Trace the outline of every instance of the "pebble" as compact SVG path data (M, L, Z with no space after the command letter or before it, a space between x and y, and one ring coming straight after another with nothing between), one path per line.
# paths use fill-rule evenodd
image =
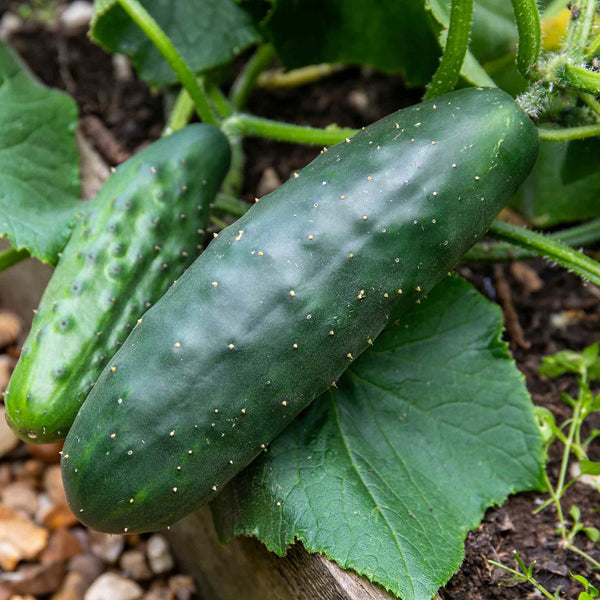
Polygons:
M40 555L40 563L45 564L60 561L66 561L82 553L82 549L80 544L76 538L65 528L59 528L52 533L46 547Z
M150 567L155 574L160 574L165 573L173 569L174 565L174 561L171 555L168 544L165 538L159 534L154 534L148 541L146 550Z
M85 585L86 590L104 571L105 566L101 559L94 555L85 553L74 557L69 561L68 570L71 573L77 573L81 578Z
M61 505L61 504L66 505L67 501L62 482L61 468L60 465L50 465L44 473L43 480L44 488L49 498L56 504Z
M83 600L85 592L89 585L79 573L75 572L68 572L59 590L51 596L51 600Z
M0 348L15 344L17 342L22 326L20 318L13 312L2 310L0 313Z
M5 410L4 406L0 406L0 457L4 456L18 446L19 440L7 423L5 416Z
M282 182L276 170L272 167L266 167L262 174L256 188L257 196L260 197L272 192L281 186Z
M33 517L36 513L38 509L38 495L31 486L24 482L17 482L7 485L0 494L0 498L3 505L10 509L21 513L29 517Z
M22 28L23 24L22 20L16 15L10 12L6 12L0 20L0 40L6 41L12 36L19 32Z
M0 567L6 571L13 571L22 559L32 559L47 545L48 535L46 529L39 527L29 520L18 514L14 511L0 504Z
M7 355L0 355L0 393L3 393L6 389L15 363L14 359Z
M51 593L59 587L66 573L66 564L63 562L54 562L49 564L23 565L17 572L0 574L0 582L11 590L14 594L30 594L35 597L39 597ZM13 596L10 600L15 600Z
M143 597L143 589L135 582L116 573L109 572L103 574L95 580L93 584L89 587L84 596L84 600L137 600Z
M60 17L60 24L65 35L69 36L76 35L88 29L94 13L93 3L82 0L74 0L64 11Z
M122 554L119 565L126 575L130 576L135 580L140 581L152 578L152 572L149 568L144 553L139 550L128 550Z
M106 562L110 564L116 563L124 549L125 541L123 536L104 533L96 531L90 530L89 535L92 553Z
M175 593L177 600L190 600L197 591L196 585L193 577L189 575L180 575L175 575L169 578L168 583L169 589Z

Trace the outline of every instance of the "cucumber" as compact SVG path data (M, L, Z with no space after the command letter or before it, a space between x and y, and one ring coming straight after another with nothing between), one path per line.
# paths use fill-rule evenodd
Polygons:
M261 199L244 217L221 233L134 330L102 374L67 436L62 457L63 480L71 509L86 525L108 532L142 532L166 527L214 497L226 482L253 460L300 411L329 387L376 338L389 321L423 297L480 237L532 168L538 148L536 128L508 95L497 89L469 88L396 112L362 130L351 139L328 149L273 193Z
M93 201L85 205L45 292L5 396L7 419L17 434L28 442L47 443L64 438L75 416L101 371L123 342L142 313L155 302L198 255L209 213L209 204L214 198L229 166L229 145L220 130L214 126L195 124L154 143L116 169Z

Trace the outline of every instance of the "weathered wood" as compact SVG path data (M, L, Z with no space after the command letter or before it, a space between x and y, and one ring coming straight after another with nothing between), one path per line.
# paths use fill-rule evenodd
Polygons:
M14 312L20 316L24 324L23 338L29 329L33 316L33 309L37 308L40 299L52 272L51 268L34 259L28 259L0 273L0 306ZM6 240L0 240L0 252L10 246Z
M201 599L206 600L390 600L394 597L380 587L367 581L352 572L344 570L321 555L308 553L300 543L293 544L285 558L281 558L270 552L257 540L249 537L237 538L226 546L220 544L214 529L209 509L203 508L172 527L168 533L176 557L185 570L194 575L198 583Z

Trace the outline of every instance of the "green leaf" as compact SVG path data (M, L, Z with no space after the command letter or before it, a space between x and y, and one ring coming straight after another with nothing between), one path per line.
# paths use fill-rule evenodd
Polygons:
M600 475L600 462L596 462L588 460L580 460L580 470L582 475L591 475L596 476Z
M402 73L412 85L426 85L437 66L440 52L423 0L380 0L376 2L366 2L358 0L271 0L271 9L262 23L263 28L273 43L281 60L287 68L296 68L311 64L340 62L350 64L370 65L386 73Z
M513 203L530 222L538 226L549 226L563 222L582 220L600 216L600 205L598 198L600 191L600 141L591 138L587 140L579 140L567 142L555 142L541 141L538 158L534 169L515 197Z
M0 42L0 237L7 236L16 249L25 249L40 260L54 264L70 233L75 211L80 205L79 157L75 143L75 130L77 122L77 106L67 94L47 88L36 81L7 46Z
M569 350L565 350L552 355L543 357L541 366L538 372L540 375L544 375L551 378L555 378L567 373L579 374L583 372L585 367L583 356L577 352Z
M225 539L237 534L253 534L280 555L297 537L309 551L325 553L329 558L372 579L407 600L428 598L457 571L464 555L462 543L468 531L478 525L486 508L504 501L509 493L532 488L542 489L542 444L525 384L501 339L502 313L460 278L448 278L434 289L426 302L409 310L376 340L373 350L360 357L339 382L339 387L316 400L250 467L230 483L212 505L218 532Z
M556 435L557 429L555 418L552 412L544 407L536 406L534 408L534 412L544 444L549 445L554 439Z
M185 0L174 2L170 0L142 0L142 4L166 33L189 66L195 73L228 63L245 49L259 41L260 37L249 15L231 0ZM150 41L125 12L116 0L95 0L96 13L92 24L91 37L109 51L129 55L140 76L151 84L159 86L177 83L177 79L173 71Z
M582 531L586 534L589 540L595 543L599 541L600 541L600 530L594 527L583 527Z

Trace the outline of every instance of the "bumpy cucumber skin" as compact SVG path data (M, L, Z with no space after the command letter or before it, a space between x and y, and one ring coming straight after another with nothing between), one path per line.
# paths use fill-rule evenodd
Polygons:
M77 412L103 368L125 340L137 320L185 270L198 255L209 213L209 204L214 198L229 166L229 145L222 133L215 126L194 124L149 146L116 169L93 201L84 207L45 292L5 397L8 421L19 436L29 442L46 443L64 438Z
M213 498L226 482L248 464L311 401L330 386L371 343L395 314L423 298L482 234L531 169L538 149L536 129L508 95L498 90L470 88L399 111L358 132L350 141L330 148L273 193L261 199L246 215L220 235L136 327L101 376L67 436L62 458L63 480L72 511L87 525L108 532L142 532L166 527Z

